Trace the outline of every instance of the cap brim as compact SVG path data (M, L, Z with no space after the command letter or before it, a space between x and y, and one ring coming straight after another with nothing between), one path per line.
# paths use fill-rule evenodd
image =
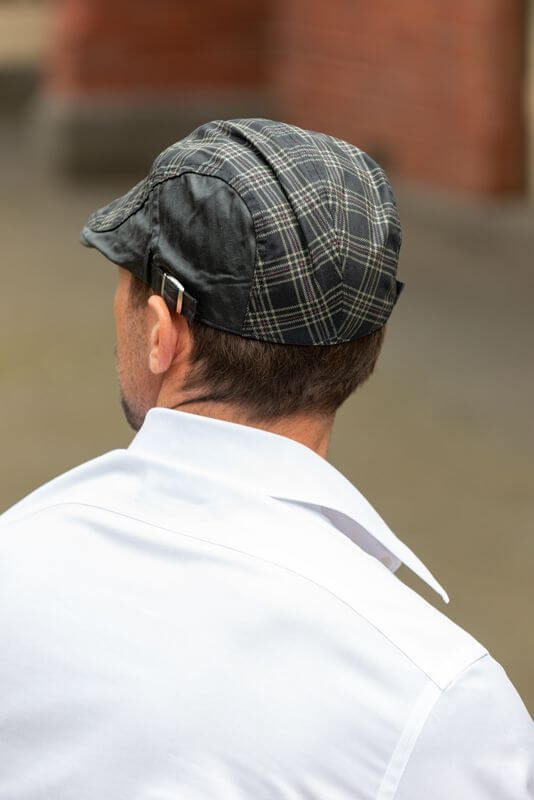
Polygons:
M144 201L139 194L138 185L123 196L113 201L107 206L95 212L89 217L80 234L80 241L82 245L96 249L115 264L126 268L143 280L146 269L146 264L151 235L151 213L148 193L144 195ZM137 208L131 199L135 192L137 199Z

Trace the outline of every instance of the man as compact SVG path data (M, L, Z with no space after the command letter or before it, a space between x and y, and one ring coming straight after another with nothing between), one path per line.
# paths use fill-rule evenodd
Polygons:
M393 574L402 561L446 599L443 589L410 550L398 540L358 491L325 460L336 409L374 370L388 318L403 286L395 276L402 232L391 187L381 168L360 149L337 139L266 119L207 123L160 154L143 182L89 218L81 238L120 267L115 302L118 368L124 412L137 434L128 449L112 451L55 479L6 512L1 521L0 800L205 800L209 798L319 800L435 800L532 797L534 736L531 718L504 671L480 644L400 582Z

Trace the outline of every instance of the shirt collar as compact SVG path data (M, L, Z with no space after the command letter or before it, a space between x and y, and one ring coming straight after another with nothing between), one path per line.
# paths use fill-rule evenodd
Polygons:
M187 465L187 469L217 476L223 482L235 483L276 498L318 507L337 527L366 552L382 561L393 572L403 563L448 602L448 595L426 567L406 545L399 540L363 495L333 466L307 446L285 436L249 426L178 410L153 408L147 414L143 425L128 448L130 452L148 454L152 459Z

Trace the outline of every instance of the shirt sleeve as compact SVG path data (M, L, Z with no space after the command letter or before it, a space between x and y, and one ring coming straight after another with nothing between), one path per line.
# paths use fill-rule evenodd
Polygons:
M439 697L432 709L417 739L393 797L397 800L450 800L454 798L468 798L472 800L534 800L534 724L520 697L501 666L487 654L467 668Z

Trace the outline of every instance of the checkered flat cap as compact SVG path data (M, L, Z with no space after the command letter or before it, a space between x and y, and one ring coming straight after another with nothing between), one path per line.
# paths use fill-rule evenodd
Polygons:
M332 136L265 119L239 119L206 123L163 151L154 161L148 175L128 192L92 214L81 232L81 243L98 249L111 261L127 269L163 296L171 309L213 327L257 340L296 345L328 345L360 338L385 325L403 285L395 277L402 235L396 204L389 181L380 166L359 148Z

